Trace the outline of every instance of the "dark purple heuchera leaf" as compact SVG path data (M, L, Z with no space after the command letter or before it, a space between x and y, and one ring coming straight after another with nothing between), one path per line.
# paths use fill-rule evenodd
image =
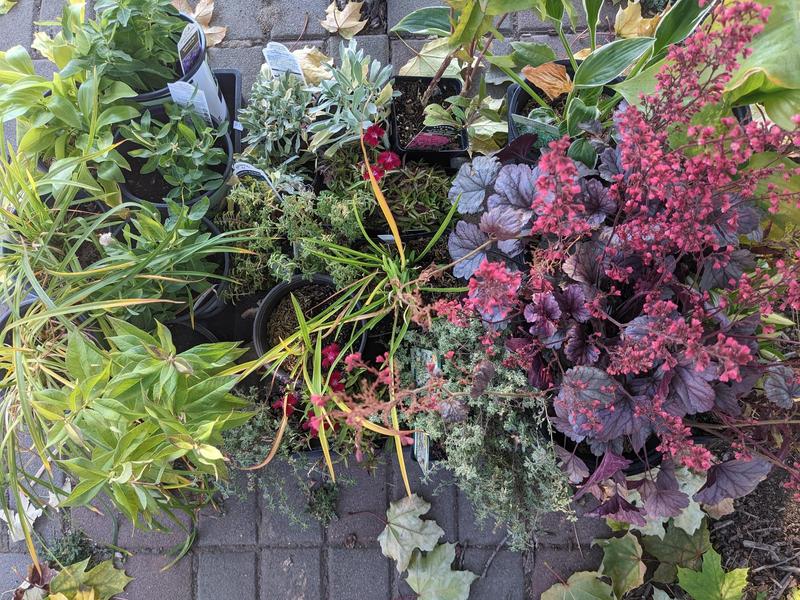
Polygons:
M453 269L454 276L469 279L487 255L484 251L479 251L466 258L472 252L483 244L488 241L488 237L475 224L459 221L448 238L448 248L452 259L457 262Z
M788 409L792 408L796 399L800 399L800 381L791 368L784 366L776 366L770 368L764 382L764 391L767 399L781 408Z
M630 460L611 452L606 452L596 469L580 489L576 492L575 497L576 500L590 491L590 488L613 476L617 473L625 469L631 464Z
M588 515L591 516L610 518L616 521L627 523L638 526L646 526L646 521L643 510L634 506L628 502L617 493L609 500L602 504Z
M707 290L718 288L726 289L735 286L744 273L750 271L755 265L755 261L751 251L744 249L737 249L732 252L730 256L711 255L705 259L700 284L702 289ZM715 266L719 262L723 266Z
M576 284L573 284L566 287L557 298L562 314L580 323L584 323L590 319L591 315L586 305L586 297L582 287Z
M495 373L495 366L490 360L483 360L476 365L473 371L473 379L470 391L470 396L474 399L479 397L485 392Z
M588 468L584 462L574 454L568 451L559 445L555 445L554 449L560 461L560 465L562 469L568 476L570 483L574 484L578 484L588 477L590 473Z
M738 401L737 395L731 385L724 383L716 383L713 387L715 395L714 405L716 409L732 416L740 416L742 411L741 407Z
M744 201L739 195L734 194L730 202L735 205L726 214L716 213L713 217L716 221L714 229L717 238L721 246L731 245L738 246L740 236L752 233L759 229L762 216L760 212L756 207L749 203ZM737 219L735 226L731 224L730 214L735 212Z
M581 325L575 324L568 331L566 339L565 354L568 359L575 365L583 365L590 366L597 362L601 352Z
M530 229L529 218L525 216L523 212L513 208L497 206L484 213L481 218L479 227L483 232L499 241L498 246L502 252L511 257L515 256L522 252L523 248L520 238Z
M527 321L531 325L529 330L532 335L546 338L555 334L557 330L557 325L561 315L561 310L553 294L549 293L538 293L533 295L532 302L525 307L524 312L524 316Z
M584 217L588 224L593 227L598 227L605 221L608 216L612 215L616 212L617 208L616 202L610 197L609 191L598 179L586 179L581 182L582 191L578 198L585 208Z
M562 265L562 269L566 275L575 281L593 286L603 278L602 260L603 252L603 247L600 243L592 241L593 242L584 242L576 244L574 252L567 257Z
M709 411L714 407L715 395L713 387L708 383L715 378L714 368L710 366L701 371L697 371L694 362L683 357L671 371L670 388L666 405L667 410L677 416L700 413Z
M536 192L536 184L540 174L538 167L531 168L527 165L520 165L505 165L500 170L494 185L495 193L489 200L489 206L508 205L514 208L530 211Z
M624 339L640 340L646 337L651 332L653 325L656 321L655 317L647 315L640 315L627 323L624 328Z
M736 459L712 466L709 470L706 483L694 496L695 501L711 505L716 504L726 499L734 499L742 497L753 491L761 481L765 479L771 470L772 464L765 459L758 457L754 457L750 460Z
M495 180L500 169L500 164L494 157L476 157L472 162L462 165L453 181L448 197L453 203L459 200L458 211L463 214L470 214L480 212L484 207L484 201Z
M655 518L664 518L677 517L689 504L689 496L680 490L678 482L674 472L674 467L671 461L666 461L661 465L659 473L655 481L644 479L639 489L648 516Z
M615 148L608 148L600 154L600 160L598 170L600 177L606 181L614 183L616 175L624 174L624 169L622 164L620 151Z
M527 164L536 165L541 155L538 145L538 135L534 133L526 133L516 138L494 156L503 164Z

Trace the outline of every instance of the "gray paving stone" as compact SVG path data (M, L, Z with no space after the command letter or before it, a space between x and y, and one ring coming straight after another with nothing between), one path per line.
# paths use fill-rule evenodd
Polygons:
M330 600L379 600L392 597L390 593L389 570L394 568L388 559L383 556L377 547L367 549L329 549L328 554L328 591Z
M45 26L37 23L55 21L61 17L66 0L41 0L38 16L36 15L37 24L35 27L37 31L44 31L52 36L61 29L57 26Z
M168 550L184 543L189 532L191 522L189 517L182 515L178 517L185 530L166 517L160 519L161 523L171 529L167 533L155 530L135 529L127 518L122 515L118 516L119 526L117 545L130 550ZM71 517L72 529L84 531L91 538L99 543L113 543L113 531L114 521L110 514L98 514L86 508L77 508L72 510Z
M403 40L394 39L390 41L391 61L395 75L417 52L419 52L426 42L426 40L411 39Z
M226 26L228 29L226 34L225 41L245 39L253 39L260 40L266 37L261 25L256 17L264 4L262 0L228 0L215 3L215 9L212 24L216 26Z
M325 10L330 3L328 0L267 0L259 15L259 19L265 32L269 34L273 40L294 40L299 38L302 31L304 38L314 38L327 37L328 32L321 26L321 21L325 16ZM307 25L303 33L303 28L307 18Z
M585 570L596 570L600 565L602 558L602 551L599 547L592 548L587 545L583 547L581 551L546 548L537 549L532 573L527 573L526 577L531 598L540 598L542 594L553 585L566 580L575 572Z
M7 528L4 523L3 525L0 525L0 552L8 552L8 543Z
M39 17L35 12L36 0L20 0L9 12L4 15L0 15L0 50L6 50L12 46L21 45L30 49L33 38L33 21Z
M459 542L473 546L495 546L503 540L507 534L506 528L497 526L496 524L488 519L482 522L477 521L472 503L467 496L463 492L459 490L458 497L458 524Z
M377 537L384 528L382 520L388 506L387 485L387 467L383 462L373 470L367 470L351 459L349 468L339 465L336 476L343 480L352 480L353 485L344 486L340 492L337 510L339 517L328 526L328 541L334 545L368 545L377 543ZM392 456L387 452L384 460L392 460Z
M34 541L43 544L49 544L62 535L63 531L61 520L61 515L51 510L39 517L34 524L34 533L33 537ZM9 540L8 547L8 551L14 553L27 553L27 547L25 541L13 542ZM5 523L0 522L0 527L5 527Z
M269 465L262 476L262 487L264 494L282 494L282 498L277 497L273 499L262 497L261 519L259 531L259 543L263 546L285 547L290 546L319 546L322 542L322 528L319 522L307 512L308 499L305 491L293 473L290 466L283 462L276 462ZM294 507L293 514L300 523L295 522L277 507L285 504Z
M258 47L234 48L224 48L214 47L209 49L208 53L210 65L214 68L232 68L237 69L241 72L242 80L242 91L244 98L248 97L251 88L257 77L263 63L263 57L260 46Z
M565 514L553 512L544 516L535 536L536 543L540 546L545 546L571 550L590 546L593 539L608 537L611 532L603 519L591 517L579 517L574 523Z
M34 68L37 74L42 77L48 78L52 78L52 76L57 70L57 66L49 60L45 59L34 59Z
M257 600L256 577L256 566L257 558L255 552L244 552L242 553L202 553L198 555L197 584L197 591L196 600L217 600L234 597L238 600Z
M133 580L128 585L122 597L128 600L150 600L158 598L173 600L192 600L192 556L185 557L167 570L162 571L173 559L159 555L137 554L128 559L124 565L124 570Z
M266 549L262 551L260 565L260 600L316 600L323 597L321 587L321 551L317 549L298 549Z
M359 48L363 49L368 56L375 60L378 60L382 65L386 65L390 61L389 38L385 35L360 35L355 38ZM338 36L332 36L327 40L328 44L327 54L333 57L337 65L340 63L339 58L339 51L341 42L348 43Z
M529 10L516 13L517 25L517 33L542 32L554 32L553 24L546 22L542 22L539 17L538 11ZM597 30L613 30L614 19L619 6L613 4L610 0L606 0L601 8ZM583 32L588 29L586 17L582 5L582 0L573 0L575 16L575 32ZM573 31L566 14L563 20L564 31Z
M16 126L14 122L5 122L3 125L3 131L4 143L11 143L14 148L16 148Z
M524 600L524 581L523 558L521 553L504 550L497 553L491 563L485 577L475 580L470 589L470 600ZM494 551L487 549L467 548L463 550L462 568L481 576L487 562Z
M257 544L257 535L259 519L259 513L257 491L244 493L240 496L231 496L223 501L220 510L204 509L201 513L198 530L198 543L200 547L217 546L232 546L253 545ZM241 489L246 490L244 483L240 482Z
M410 458L410 452L406 451L406 464L412 493L418 494L431 504L431 509L423 518L435 520L446 531L442 541L454 542L458 541L457 498L457 489L452 475L449 471L439 470L434 472L429 481L423 481L422 472L418 464ZM400 470L395 461L392 461L390 487L389 494L392 501L402 498L406 493Z
M7 592L15 589L27 576L27 569L31 562L28 554L20 553L12 554L0 554L0 594L4 598L8 596Z

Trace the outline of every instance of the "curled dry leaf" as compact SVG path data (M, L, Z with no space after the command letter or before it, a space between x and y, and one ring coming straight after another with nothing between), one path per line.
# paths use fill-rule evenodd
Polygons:
M202 28L205 34L207 47L212 47L222 42L226 35L227 31L227 27L210 25L214 10L214 0L199 0L193 9L187 0L173 0L172 4L179 11L193 18Z
M588 57L592 52L591 48L584 48L574 54L574 57L579 60L582 60Z
M306 80L309 84L314 85L331 77L331 67L334 61L318 49L314 47L305 47L291 52L297 58Z
M553 62L549 62L536 67L526 66L521 71L528 81L540 89L552 100L554 100L563 94L567 94L572 90L573 86L565 66Z
M326 18L320 22L322 26L328 31L348 40L351 39L366 26L368 20L361 20L361 11L363 2L348 2L344 9L339 9L335 0L333 0L326 10Z
M616 16L614 29L617 36L621 38L642 37L652 37L659 22L662 15L659 14L651 18L644 18L642 15L641 4L638 2L632 2L624 9L619 9Z

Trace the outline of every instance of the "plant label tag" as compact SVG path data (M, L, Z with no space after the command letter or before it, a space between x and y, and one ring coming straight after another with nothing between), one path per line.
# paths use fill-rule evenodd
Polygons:
M435 126L426 126L407 144L406 148L413 150L438 150L447 149L448 146L456 145L457 149L461 149L461 133L459 129L455 127L447 125L437 125Z
M180 81L167 84L172 101L177 104L184 106L192 106L197 113L201 115L206 122L212 124L212 117L206 97L204 92L190 83Z
M269 42L266 47L262 50L266 63L267 67L273 78L276 78L285 73L291 73L297 77L306 84L306 81L301 67L297 58L285 45L275 42Z
M428 475L430 468L430 445L429 436L423 432L415 432L413 450L415 459L418 463L424 475Z
M181 68L184 75L190 72L192 68L200 57L202 50L201 36L199 27L195 23L190 23L184 29L178 43L178 50Z
M239 131L243 131L243 125L238 121L234 120L232 126L234 130Z
M269 179L265 171L247 162L239 161L240 162L235 162L232 168L233 174L240 178L247 176L266 181L270 180Z

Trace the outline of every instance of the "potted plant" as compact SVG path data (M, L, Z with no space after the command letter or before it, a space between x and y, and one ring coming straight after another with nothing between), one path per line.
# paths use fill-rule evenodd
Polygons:
M120 187L124 200L137 202L148 201L164 211L170 199L190 207L206 197L212 212L220 206L226 194L233 161L233 147L227 124L216 122L208 123L190 107L167 103L161 108L149 109L137 120L120 128L121 153L129 161L131 173Z

